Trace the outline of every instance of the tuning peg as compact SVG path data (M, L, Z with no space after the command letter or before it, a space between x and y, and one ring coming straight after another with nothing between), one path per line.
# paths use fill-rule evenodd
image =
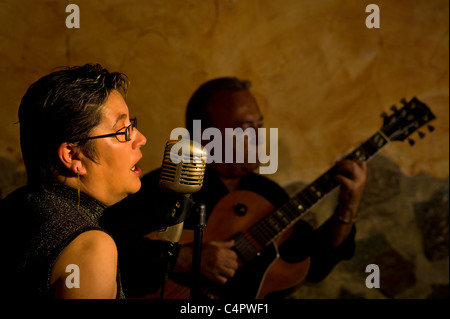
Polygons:
M393 111L396 112L397 111L397 107L394 105L393 105L389 108Z
M424 133L420 131L419 130L418 134L421 139L425 137L425 133Z
M400 101L403 105L407 104L407 100L404 98L403 97Z
M428 128L429 132L433 132L435 128L433 126L429 125L428 124Z
M412 146L416 143L415 142L413 139L408 139L409 144Z
M380 115L382 118L386 118L388 116L386 112L382 112Z

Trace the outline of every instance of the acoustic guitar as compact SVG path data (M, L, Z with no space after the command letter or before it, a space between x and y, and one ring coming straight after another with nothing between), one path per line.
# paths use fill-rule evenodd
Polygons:
M210 298L230 298L257 299L266 297L269 293L281 291L295 286L304 281L309 268L309 258L297 263L288 263L279 258L277 247L287 239L292 231L292 226L320 200L337 186L338 182L334 179L335 169L331 168L276 210L266 199L255 193L248 191L235 191L222 198L214 208L205 228L203 236L203 242L214 240L223 241L231 239L235 240L234 249L238 255L240 266L236 272L235 276L231 278L223 285L206 281L201 283L203 293ZM344 158L349 159L368 160L391 141L403 141L408 138L410 145L415 143L409 136L421 127L435 118L428 106L414 97L408 102L402 99L403 107L397 111L395 106L391 107L393 114L389 116L383 112L384 119L382 128L352 152ZM173 273L164 287L164 298L171 299L190 299L190 279L182 275ZM193 243L193 231L184 230L180 240L180 244ZM146 298L159 298L159 291L152 295L147 295ZM237 210L243 210L243 214L231 213ZM433 126L427 125L430 132L434 130ZM424 137L424 133L419 132L420 139Z

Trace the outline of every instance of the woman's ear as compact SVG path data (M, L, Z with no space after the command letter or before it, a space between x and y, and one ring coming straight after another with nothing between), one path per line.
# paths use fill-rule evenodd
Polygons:
M65 142L58 147L57 153L59 158L65 167L69 170L75 174L83 175L86 174L86 169L83 164L81 160L79 147L71 143Z

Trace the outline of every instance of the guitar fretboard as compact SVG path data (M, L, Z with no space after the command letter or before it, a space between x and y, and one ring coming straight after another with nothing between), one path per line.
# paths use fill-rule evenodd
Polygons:
M234 249L237 251L241 258L248 262L258 255L260 250L268 245L279 235L288 228L297 222L303 214L309 211L315 204L336 187L340 184L333 178L337 173L334 168L331 168L293 197L278 209L264 218L245 233L240 233L234 237L235 241ZM388 137L380 130L360 146L344 158L349 159L358 159L367 161L390 141Z

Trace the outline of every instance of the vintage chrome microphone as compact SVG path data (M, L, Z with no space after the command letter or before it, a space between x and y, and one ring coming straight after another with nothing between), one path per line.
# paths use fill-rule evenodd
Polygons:
M183 194L189 198L191 194L197 192L202 188L206 165L207 157L207 152L201 144L191 140L184 139L180 140L171 140L166 143L160 175L159 182L159 187L165 191L174 193ZM177 203L173 208L168 217L167 228L158 232L158 237L169 242L178 242L180 238L186 216L186 210L182 210L181 203Z
M184 201L177 201L167 217L166 222L167 227L158 231L157 236L168 243L168 248L165 255L166 263L166 270L161 288L160 297L162 300L164 293L164 288L175 260L173 258L175 254L174 250L181 236L183 230L184 222L193 203L190 198L192 193L199 191L203 185L203 182L207 159L207 152L201 144L191 140L184 139L180 140L171 140L166 143L160 175L159 182L159 188L165 191L184 195ZM194 248L194 252L198 261L200 258L198 250ZM201 242L196 244L201 246Z

